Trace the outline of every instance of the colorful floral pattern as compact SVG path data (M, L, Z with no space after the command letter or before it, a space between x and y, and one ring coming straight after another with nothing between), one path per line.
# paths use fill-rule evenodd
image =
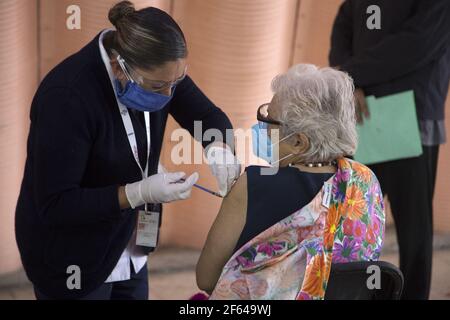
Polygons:
M378 260L383 240L385 220L383 198L377 178L367 167L350 159L343 158L338 160L338 171L326 182L332 184L330 202L327 208L323 203L325 188L320 191L310 203L255 237L236 252L226 264L210 299L296 299L300 300L323 299L325 294L332 262L341 263L364 260Z

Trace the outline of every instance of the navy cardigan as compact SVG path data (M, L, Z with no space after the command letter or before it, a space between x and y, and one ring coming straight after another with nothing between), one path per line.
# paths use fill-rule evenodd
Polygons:
M30 115L31 123L27 145L27 156L22 184L15 217L16 237L23 265L28 277L41 292L53 298L77 298L89 293L101 285L110 274L130 239L136 222L136 211L131 209L121 210L118 201L118 187L142 179L141 173L133 157L108 75L100 54L97 35L89 44L54 68L41 83L33 99ZM225 138L225 130L232 127L228 117L204 95L190 78L186 77L177 87L172 101L162 110L151 114L151 154L149 162L149 174L156 174L167 117L169 112L180 125L194 135L194 121L202 121L203 131L213 128L220 129ZM146 146L145 122L142 112L130 112L137 139L141 165L145 168ZM68 290L66 283L68 277L67 268L71 265L78 265L81 271L81 289Z

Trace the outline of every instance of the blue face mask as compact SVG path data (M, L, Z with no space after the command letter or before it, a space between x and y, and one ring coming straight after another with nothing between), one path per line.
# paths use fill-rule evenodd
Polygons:
M171 95L169 96L145 90L136 83L137 82L127 81L124 89L117 78L114 82L115 86L118 100L127 107L140 111L156 112L164 108L174 95L175 87L176 86L172 87Z
M277 143L273 144L268 134L268 124L264 122L260 122L252 126L252 141L253 151L254 155L266 161L270 164L273 165L285 159L292 155L290 154L286 156L281 159L278 159L278 153L276 160L275 157L274 146L278 144L292 135L293 133L287 136L282 139Z

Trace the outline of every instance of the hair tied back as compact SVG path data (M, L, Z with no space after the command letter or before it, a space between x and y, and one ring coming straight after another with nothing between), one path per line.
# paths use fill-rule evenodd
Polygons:
M133 3L129 1L122 1L113 6L109 11L108 18L109 20L116 28L122 19L127 17L135 12L135 8Z

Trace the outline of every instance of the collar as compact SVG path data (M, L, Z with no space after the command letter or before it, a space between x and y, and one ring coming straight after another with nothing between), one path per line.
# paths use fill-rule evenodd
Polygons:
M105 35L109 32L115 30L111 28L110 29L106 29L101 32L99 36L99 48L102 60L104 64L108 74L111 84L112 87L114 91L117 100L117 94L114 83L115 77L110 63L110 59L103 44L103 40ZM119 101L116 102L120 103Z

